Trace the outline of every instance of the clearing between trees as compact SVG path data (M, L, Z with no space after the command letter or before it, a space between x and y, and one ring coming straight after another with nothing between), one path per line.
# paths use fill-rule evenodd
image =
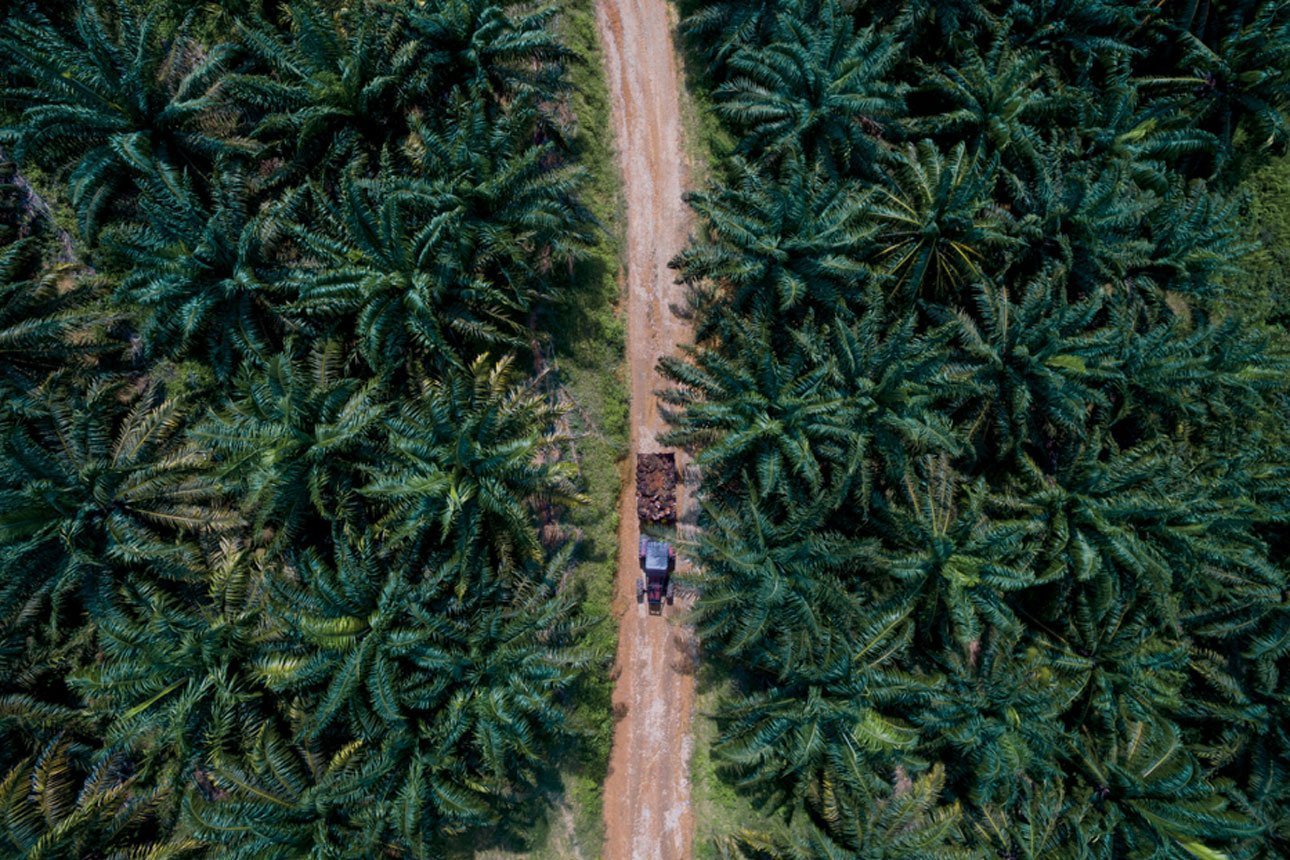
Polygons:
M685 296L666 264L685 246L688 215L681 197L687 176L681 136L680 83L666 0L604 0L598 6L598 25L603 45L627 208L626 309L632 451L659 451L658 436L666 430L654 392L664 385L656 363L692 337L688 324L671 311ZM625 480L621 502L620 555L615 611L621 620L614 706L617 721L605 797L607 860L676 860L690 857L693 825L690 813L689 761L693 745L690 723L694 694L693 667L697 645L690 629L671 624L668 617L652 617L634 601L639 530L632 480ZM679 496L684 512L685 486Z

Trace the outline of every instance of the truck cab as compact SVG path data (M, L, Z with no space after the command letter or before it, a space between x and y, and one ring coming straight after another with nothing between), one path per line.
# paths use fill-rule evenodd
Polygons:
M647 601L650 615L661 615L663 600L672 605L674 598L674 585L670 579L670 575L675 565L675 549L668 542L641 536L639 544L639 560L644 576L638 578L637 595L638 604Z

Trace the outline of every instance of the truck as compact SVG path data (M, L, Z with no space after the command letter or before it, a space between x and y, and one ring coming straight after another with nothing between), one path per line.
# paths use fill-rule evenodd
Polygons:
M638 557L642 575L637 580L637 603L647 603L650 615L661 615L664 601L669 605L673 604L675 587L672 577L676 559L675 548L667 538L677 519L676 485L677 481L675 453L646 453L637 455L636 470L636 496L640 535Z
M642 535L639 544L639 559L643 575L637 579L637 603L648 602L649 615L661 615L664 599L668 605L673 605L675 585L670 576L675 566L675 549L667 541L654 540Z

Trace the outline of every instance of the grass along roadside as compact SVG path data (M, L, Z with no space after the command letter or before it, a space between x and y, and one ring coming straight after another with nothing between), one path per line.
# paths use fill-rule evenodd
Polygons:
M708 184L734 151L737 142L718 117L712 95L713 84L704 62L690 47L680 33L676 32L674 36L684 82L681 111L683 127L683 143L690 172L691 190L699 189ZM698 4L695 0L669 0L675 23L684 20Z
M697 672L693 724L694 749L690 764L691 792L694 825L693 860L718 860L723 856L719 844L761 817L749 800L738 793L734 784L724 779L711 753L720 733L715 717L724 697L731 692L733 683L726 668L704 659ZM683 140L688 163L691 190L696 190L720 179L720 173L735 149L736 141L718 117L712 97L713 84L703 61L677 32L675 39L685 85L682 95ZM692 0L669 0L674 12L674 20L683 20L697 4Z
M586 645L598 662L574 693L572 721L584 738L559 763L563 797L549 812L548 820L533 833L531 860L591 860L600 856L603 839L603 788L613 735L611 666L617 645L617 629L611 610L617 566L618 501L621 488L621 462L628 448L628 398L624 375L625 329L621 316L622 227L624 207L613 146L609 95L603 72L595 18L595 0L566 0L559 26L564 43L583 59L570 68L574 90L569 101L576 128L573 146L589 177L582 198L601 227L587 260L575 266L565 301L542 311L537 326L550 337L553 374L562 399L572 408L569 417L587 504L567 513L564 525L578 535L577 566L570 585L578 591L582 616L590 622Z
M763 817L746 797L739 794L735 786L721 775L711 753L720 732L714 717L723 699L733 691L733 682L726 668L705 660L700 666L696 679L696 692L694 716L694 751L691 762L691 790L695 825L693 853L694 860L720 860L724 856L720 849L721 843Z

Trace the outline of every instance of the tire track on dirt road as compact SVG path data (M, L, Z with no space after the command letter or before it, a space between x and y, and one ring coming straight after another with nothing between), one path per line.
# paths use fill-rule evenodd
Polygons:
M666 428L653 392L664 385L656 369L659 357L678 353L678 344L691 342L691 327L670 309L684 306L684 294L666 263L685 246L689 217L682 199L687 173L682 145L680 74L673 43L671 9L666 0L598 0L597 21L612 102L613 124L626 201L627 288L625 297L632 453L660 450L656 439ZM693 826L690 802L689 764L693 746L691 723L696 645L692 631L671 621L687 607L681 598L660 617L651 617L635 602L638 528L630 456L620 506L620 552L614 609L620 623L614 698L615 732L605 792L606 860L690 860ZM685 511L686 492L681 486L679 501ZM678 463L684 472L684 456L678 451Z

